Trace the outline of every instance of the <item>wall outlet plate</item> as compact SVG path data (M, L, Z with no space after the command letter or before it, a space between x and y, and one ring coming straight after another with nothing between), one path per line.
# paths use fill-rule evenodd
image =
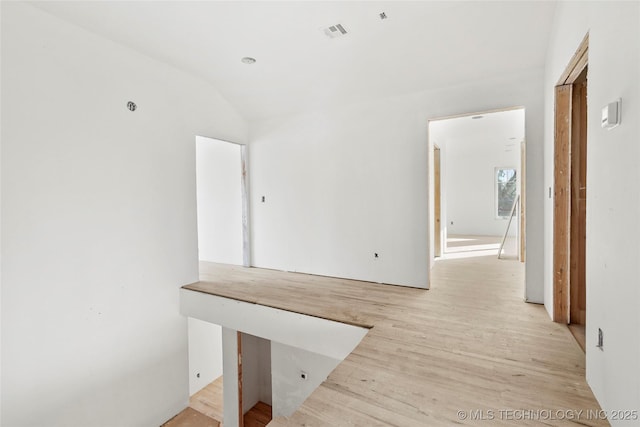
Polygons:
M601 124L602 128L609 130L614 128L618 126L620 123L621 98L615 101L608 104L604 107L602 109Z

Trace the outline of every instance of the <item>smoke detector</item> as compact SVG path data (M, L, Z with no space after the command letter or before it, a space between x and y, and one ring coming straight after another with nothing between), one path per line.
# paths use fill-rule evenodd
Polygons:
M340 24L336 24L322 29L322 30L326 36L332 39L346 35L347 33L346 29Z

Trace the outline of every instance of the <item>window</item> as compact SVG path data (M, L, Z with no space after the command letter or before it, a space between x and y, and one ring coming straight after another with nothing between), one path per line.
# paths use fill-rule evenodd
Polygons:
M495 181L496 215L497 218L508 218L511 213L514 201L517 196L517 186L516 169L512 168L495 168Z

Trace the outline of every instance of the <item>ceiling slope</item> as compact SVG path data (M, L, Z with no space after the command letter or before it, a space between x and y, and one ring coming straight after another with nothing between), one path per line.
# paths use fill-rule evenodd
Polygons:
M158 2L150 1L116 2L109 1L71 2L33 2L38 7L68 21L209 81L248 119L252 120L453 85L522 70L542 67L555 7L553 1L387 2L309 2L179 1ZM335 38L328 38L322 29L340 23L348 34ZM240 61L246 55L258 61L250 66ZM384 11L388 19L379 18Z

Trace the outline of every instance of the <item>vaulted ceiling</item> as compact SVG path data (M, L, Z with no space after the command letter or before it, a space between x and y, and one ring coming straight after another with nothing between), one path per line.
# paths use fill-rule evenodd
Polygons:
M109 1L35 2L36 6L68 21L209 81L249 120L256 119L442 87L543 66L546 48L555 8L555 1L453 1L367 2L361 1L319 2L171 1L167 2L147 1L121 2ZM345 35L330 40L322 29L339 23L348 31ZM241 62L242 57L253 57L258 61L250 66Z

